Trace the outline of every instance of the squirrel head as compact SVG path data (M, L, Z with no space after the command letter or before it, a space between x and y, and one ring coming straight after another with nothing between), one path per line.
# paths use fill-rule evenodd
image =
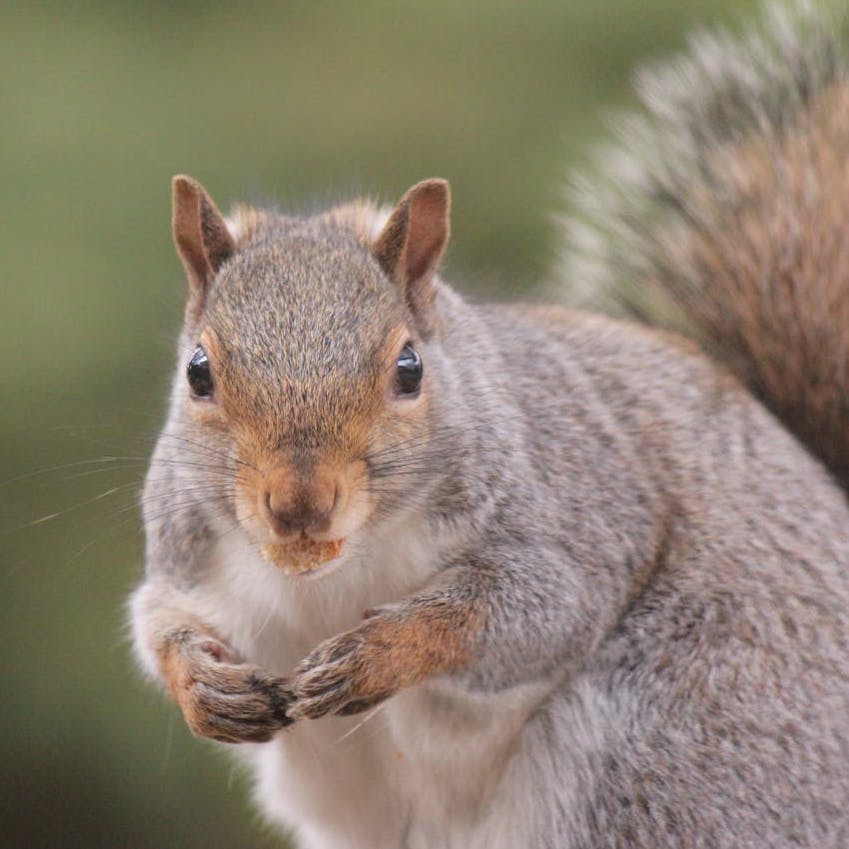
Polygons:
M448 241L450 196L447 182L436 178L416 184L406 193L379 229L381 215L368 203L354 203L308 218L288 217L269 210L238 207L232 220L226 221L200 183L180 175L173 180L173 236L189 285L177 396L195 440L215 447L216 456L229 458L233 513L266 557L291 572L305 571L338 554L343 540L376 515L386 515L392 501L403 500L416 484L410 465L426 441L434 375L428 367L427 347L438 333L436 272Z

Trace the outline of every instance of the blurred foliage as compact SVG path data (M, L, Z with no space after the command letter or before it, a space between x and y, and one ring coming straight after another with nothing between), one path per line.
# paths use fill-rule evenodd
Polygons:
M12 847L280 847L249 806L247 783L213 745L192 740L177 712L136 674L128 651L122 603L141 570L142 545L134 499L162 411L182 297L181 274L169 240L169 177L184 170L202 180L225 209L231 198L272 199L285 207L306 208L362 190L389 201L418 179L438 173L453 181L454 241L448 260L449 276L469 292L505 295L521 292L544 274L553 254L552 212L558 205L568 168L586 160L610 107L630 102L628 83L634 65L680 47L692 26L720 21L737 27L741 0L466 0L256 3L91 2L0 4L0 259L0 634L4 648L0 727L0 845Z

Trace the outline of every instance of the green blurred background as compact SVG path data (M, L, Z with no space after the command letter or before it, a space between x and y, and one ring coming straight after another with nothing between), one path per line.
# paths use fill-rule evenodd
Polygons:
M169 233L169 178L178 171L200 178L225 210L231 199L272 199L285 207L304 208L361 191L389 201L421 177L449 177L454 189L454 239L448 258L448 277L476 296L517 294L544 276L555 253L553 219L568 168L588 161L610 109L632 102L629 83L635 65L680 47L693 26L721 22L735 29L755 4L738 0L531 0L522 2L235 2L0 3L0 584L1 692L0 699L0 845L12 847L282 847L250 807L247 782L214 745L192 739L177 712L135 674L127 645L122 604L141 569L142 543L134 499L162 412L184 288Z

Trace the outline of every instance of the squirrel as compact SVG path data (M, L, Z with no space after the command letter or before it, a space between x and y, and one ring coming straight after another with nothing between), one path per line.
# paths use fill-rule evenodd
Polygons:
M147 573L129 602L135 648L144 669L172 695L194 734L237 746L254 773L257 803L271 820L294 830L305 849L684 847L844 847L849 844L849 601L849 239L849 14L799 3L768 12L765 26L739 38L701 35L686 57L644 78L642 112L584 182L577 210L568 220L561 291L618 309L613 318L564 305L474 305L448 285L438 271L449 237L450 187L440 178L417 183L389 211L359 200L307 218L239 205L225 218L200 183L182 175L173 180L173 235L189 283L168 419L152 455L143 497Z

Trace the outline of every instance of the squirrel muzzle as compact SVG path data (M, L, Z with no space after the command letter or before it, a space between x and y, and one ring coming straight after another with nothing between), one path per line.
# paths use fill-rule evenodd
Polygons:
M246 508L242 522L257 540L263 557L289 574L301 574L312 571L339 556L346 536L361 523L363 514L352 501L357 489L356 482L358 477L356 464L317 464L307 468L285 463L267 468L241 484Z
M323 536L329 532L335 518L345 501L345 486L341 476L326 467L315 470L306 481L285 467L278 467L267 473L259 495L261 515L275 535L283 538L295 535Z

